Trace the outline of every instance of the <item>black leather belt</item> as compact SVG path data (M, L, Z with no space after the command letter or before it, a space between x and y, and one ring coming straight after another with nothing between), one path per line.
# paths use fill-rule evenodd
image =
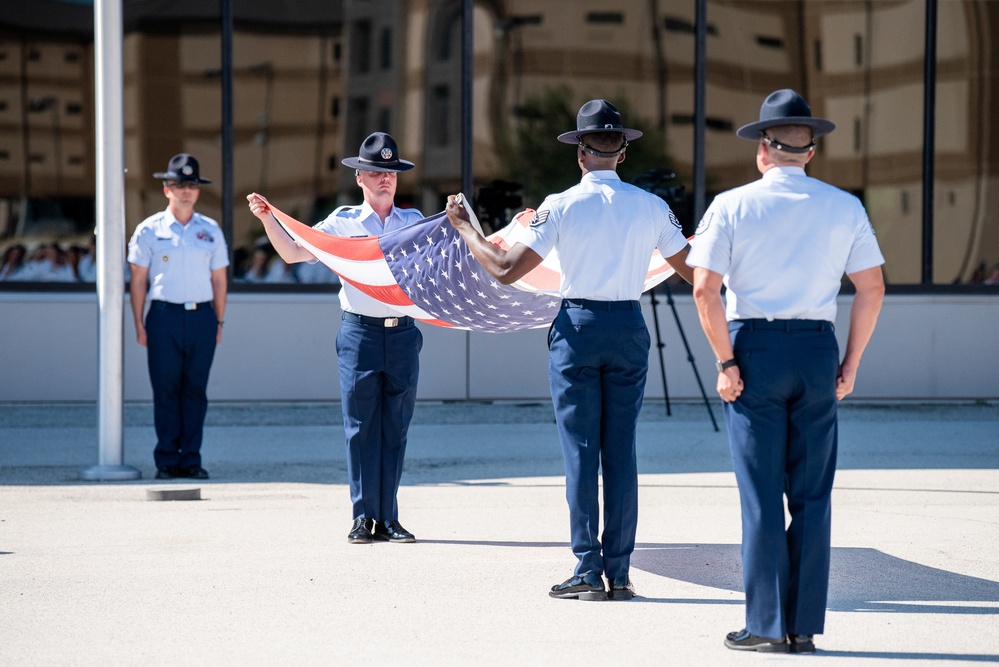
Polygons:
M829 331L833 330L833 323L825 320L795 319L779 319L769 320L760 318L736 320L745 327L752 330L802 331L800 330L825 331Z
M585 299L566 298L562 300L561 309L572 308L580 308L590 310L601 311L641 310L641 306L639 301L628 300L616 301L608 301Z
M389 328L412 325L414 322L414 318L408 316L383 318L366 316L350 312L343 312L342 316L342 320L376 327Z
M160 307L169 309L173 309L193 311L208 308L212 306L212 301L200 302L191 302L175 303L159 300L155 300L152 304L160 304Z

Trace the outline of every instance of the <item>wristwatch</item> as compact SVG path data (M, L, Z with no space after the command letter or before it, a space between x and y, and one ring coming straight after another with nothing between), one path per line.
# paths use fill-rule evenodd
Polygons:
M716 367L719 373L720 373L729 368L736 366L737 362L735 358L733 358L726 361L716 360Z

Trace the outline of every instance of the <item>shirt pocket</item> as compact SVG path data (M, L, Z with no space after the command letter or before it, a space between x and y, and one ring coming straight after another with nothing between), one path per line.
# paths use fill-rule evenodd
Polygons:
M164 270L169 270L179 259L178 248L173 238L156 238L152 245L152 249L151 266L155 265L160 267Z

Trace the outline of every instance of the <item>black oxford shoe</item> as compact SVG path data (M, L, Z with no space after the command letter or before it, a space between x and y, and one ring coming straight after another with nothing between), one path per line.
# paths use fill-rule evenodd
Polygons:
M814 643L812 635L788 635L789 651L792 653L814 653L816 649Z
M728 633L724 642L726 647L735 650L782 653L789 652L789 643L783 638L776 639L757 636L750 633L746 628L740 631Z
M177 474L177 476L189 479L204 480L209 479L209 474L202 466L190 466L183 469L182 472Z
M599 574L590 573L585 575L576 575L559 584L552 587L549 593L550 597L561 599L576 599L586 601L607 600L607 593L604 588L603 580Z
M635 589L628 576L618 578L608 578L608 584L607 597L611 600L629 600L635 597Z
M176 467L172 466L167 466L163 468L158 469L156 474L155 479L159 480L163 480L174 479L180 476Z
M364 544L372 542L371 526L374 521L361 517L354 519L351 530L348 535L348 542L352 544Z
M402 543L411 543L416 541L415 536L402 527L398 520L384 520L386 521L376 522L372 536L374 540Z

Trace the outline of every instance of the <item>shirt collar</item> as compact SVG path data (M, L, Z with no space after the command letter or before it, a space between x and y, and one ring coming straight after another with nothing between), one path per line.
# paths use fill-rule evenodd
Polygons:
M171 228L175 224L182 229L185 227L174 216L169 207L167 207L159 221L156 232L157 236L163 238L168 238L172 236ZM195 225L199 219L198 213L194 212L187 226Z
M361 219L366 220L373 215L377 220L378 218L376 213L366 200L362 202L360 207ZM393 203L393 205L384 223L386 225L393 219L400 217L399 210Z
M804 167L792 166L775 166L767 170L763 175L764 180L783 177L805 177L806 173Z
M593 181L610 180L614 180L621 181L619 174L614 170L596 170L594 171L590 171L583 175L582 180L584 181L589 180Z

